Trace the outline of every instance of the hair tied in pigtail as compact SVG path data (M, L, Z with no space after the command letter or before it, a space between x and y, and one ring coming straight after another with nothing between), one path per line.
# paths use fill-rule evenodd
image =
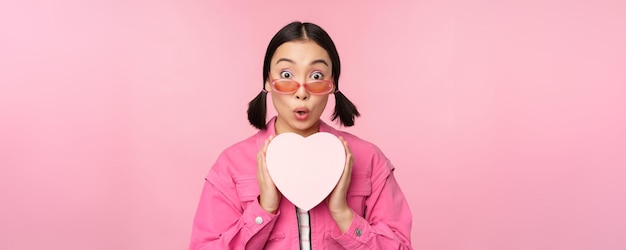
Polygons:
M258 129L264 130L267 127L266 122L266 117L267 109L266 102L267 90L263 89L253 100L249 102L249 106L247 111L248 119L251 125L252 125Z
M336 90L335 95L335 109L331 117L333 121L338 118L339 118L340 123L347 127L353 126L354 124L355 118L361 116L357 109L355 105L349 100L345 96L342 92Z

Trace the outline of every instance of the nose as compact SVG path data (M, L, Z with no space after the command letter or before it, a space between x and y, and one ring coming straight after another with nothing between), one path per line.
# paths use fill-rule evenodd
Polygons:
M295 94L295 96L297 99L304 100L308 99L310 94L308 92L304 84L300 84L300 85Z

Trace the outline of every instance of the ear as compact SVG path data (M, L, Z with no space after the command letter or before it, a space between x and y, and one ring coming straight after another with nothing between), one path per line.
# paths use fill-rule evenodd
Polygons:
M269 81L266 80L265 83L265 89L267 92L271 92L272 91Z

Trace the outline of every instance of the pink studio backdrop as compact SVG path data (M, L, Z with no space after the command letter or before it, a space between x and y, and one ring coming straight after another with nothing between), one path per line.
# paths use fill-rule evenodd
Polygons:
M256 132L246 121L247 102L260 91L263 53L270 38L279 28L293 20L313 21L324 27L334 38L343 60L342 89L364 114L350 131L377 144L395 164L397 175L415 216L412 238L415 249L626 249L626 35L626 3L619 1L427 1L348 3L337 1L296 2L286 1L240 3L235 1L62 1L1 1L0 8L0 249L186 249L193 216L205 175L222 149Z

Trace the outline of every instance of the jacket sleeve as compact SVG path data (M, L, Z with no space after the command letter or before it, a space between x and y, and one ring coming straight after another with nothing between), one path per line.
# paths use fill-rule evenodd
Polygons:
M250 200L248 205L244 208L237 192L236 185L227 170L219 169L219 160L207 176L193 223L191 240L189 249L262 249L269 237L279 214L274 215L263 210L256 198Z
M372 177L372 192L366 201L366 210L365 219L355 212L351 226L342 234L337 228L333 234L336 241L346 249L412 249L410 238L412 222L412 215L405 197L398 184L393 174L394 169L390 162L385 158L382 164Z

